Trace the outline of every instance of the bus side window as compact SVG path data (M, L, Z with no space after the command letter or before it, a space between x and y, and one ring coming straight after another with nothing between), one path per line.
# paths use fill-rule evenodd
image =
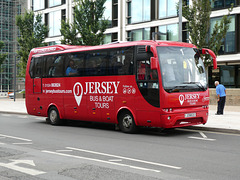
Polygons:
M35 58L32 58L31 60L29 72L31 78L34 78L34 62Z
M33 67L34 71L33 75L34 74L33 76L36 78L38 78L42 77L42 69L43 71L42 63L43 65L42 57L37 57L36 59L35 57L34 64L34 69Z
M121 60L121 56L119 54L119 50L115 50L117 51L111 51L110 54L110 58L111 56L109 64L110 73L108 74L113 75L117 75L121 74L121 70L123 65Z
M151 79L150 70L150 61L148 60L145 61L145 60L141 61L137 61L138 65L137 63L137 69L138 67L137 72L137 76L138 80L149 80Z
M53 56L46 56L46 76L49 77L62 77L63 75L63 66L64 56L62 55L55 55Z
M132 75L133 73L133 67L134 69L133 63L134 65L133 56L133 47L128 47L124 48L120 48L116 49L110 51L109 66L109 75Z
M134 48L125 48L123 49L122 50L122 55L123 53L122 57L123 61L122 60L123 64L123 75L132 75L133 73L133 67L134 69L133 62L133 53L132 49Z

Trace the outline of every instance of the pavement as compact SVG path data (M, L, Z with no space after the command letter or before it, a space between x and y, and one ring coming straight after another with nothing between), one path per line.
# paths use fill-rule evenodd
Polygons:
M240 134L240 106L225 106L224 113L224 115L215 115L217 107L216 105L209 105L209 117L207 123L204 125L200 125L188 127L186 128L191 129L195 129L207 131L211 131L229 133L235 133ZM0 100L0 113L6 113L23 114L27 114L27 112L25 104L25 99L16 99L15 101L6 97L1 97Z

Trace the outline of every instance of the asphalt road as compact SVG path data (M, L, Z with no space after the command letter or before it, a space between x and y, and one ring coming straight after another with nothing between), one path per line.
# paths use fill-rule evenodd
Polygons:
M75 179L84 180L139 180L172 179L176 180L187 179L240 179L240 136L236 134L226 134L179 129L169 131L161 132L155 129L143 129L137 134L125 134L116 130L112 125L89 123L76 122L70 121L64 126L52 126L45 123L45 118L25 115L7 114L0 114L0 180L38 180L42 179L55 180L71 180Z

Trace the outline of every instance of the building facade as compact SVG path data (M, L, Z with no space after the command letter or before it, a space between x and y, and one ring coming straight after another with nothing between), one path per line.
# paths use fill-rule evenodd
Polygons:
M159 33L157 39L161 40L178 41L180 35L181 35L183 41L188 43L188 34L186 30L186 20L183 19L182 24L182 29L181 34L179 32L179 18L177 12L176 5L180 0L107 0L105 4L106 8L104 16L109 20L109 27L106 31L105 43L119 41L152 40L152 32ZM220 52L220 54L217 59L218 63L218 69L214 71L212 67L208 68L209 76L209 86L214 88L214 81L218 80L228 88L240 88L240 19L240 0L211 0L212 11L211 18L211 26L210 31L212 31L215 23L224 15L228 13L228 9L233 2L234 7L231 13L231 24L226 36L223 40ZM60 43L61 36L60 32L61 20L69 19L71 23L73 20L73 12L74 0L28 0L28 8L31 9L37 13L42 13L45 23L50 29L48 36L45 41L51 45ZM190 4L191 4L191 0L182 0Z
M0 92L8 92L13 91L14 87L13 88L14 80L14 65L17 49L17 40L18 34L17 27L15 21L15 15L20 14L25 10L23 9L27 9L27 2L23 0L0 0L0 41L4 41L4 47L0 52L3 53L7 53L7 58L0 67Z

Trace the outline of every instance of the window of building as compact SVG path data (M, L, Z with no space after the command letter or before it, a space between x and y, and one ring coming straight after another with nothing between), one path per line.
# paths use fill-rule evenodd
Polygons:
M107 0L104 5L105 5L105 9L104 13L103 17L104 16L107 21L108 19L109 25L109 27L112 27L112 18L113 20L112 15L112 0Z
M112 42L112 34L106 34L104 38L104 44L107 44Z
M112 11L112 22L113 20L112 25L114 27L118 26L118 0L113 0Z
M178 24L171 24L169 25L159 26L160 40L178 41Z
M103 15L105 19L109 21L109 28L112 27L118 26L118 4L117 0L107 0L104 5L105 5L106 9L105 7L104 15Z
M146 21L150 21L151 19L151 0L132 0L128 2L128 24L137 23Z
M210 0L211 2L211 7L214 9L219 9L229 7L231 7L231 3L232 4L236 5L237 4L236 0Z
M177 2L178 4L179 0L159 0L159 19L166 18L170 17L177 16Z
M33 10L35 11L39 10L44 9L45 5L45 0L33 0Z
M213 66L209 67L209 86L210 88L214 88L215 87L214 84L215 81L219 81L222 84L227 88L240 88L240 65L219 65L217 69L213 69Z
M129 41L133 41L146 40L150 40L151 35L150 34L150 28L142 28L144 29L140 29L129 31L128 30L128 35L127 40Z
M219 51L219 55L220 54L232 53L236 51L236 35L235 20L235 16L231 16L231 22L225 38L222 41L222 45ZM219 23L220 22L222 17L218 17L216 18L212 18L210 24L210 34L212 34L213 30L214 27L217 22Z
M62 0L49 0L49 7L58 6L56 5L61 5L62 4Z
M49 14L49 34L50 38L52 36L56 36L61 35L60 31L61 25L61 10L57 11L51 12Z
M112 33L108 34L105 34L104 40L103 44L108 44L109 43L118 41L118 33Z
M61 19L65 21L66 21L66 9L63 9L62 11L61 9L62 17Z

